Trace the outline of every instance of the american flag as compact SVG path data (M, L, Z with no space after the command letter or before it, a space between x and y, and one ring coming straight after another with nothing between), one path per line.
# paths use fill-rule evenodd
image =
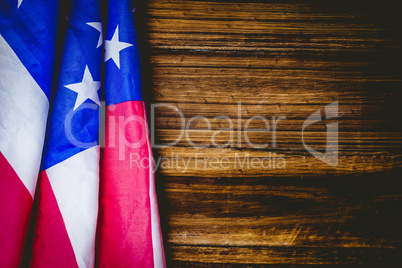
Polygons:
M102 156L101 167L101 181L99 227L99 267L165 267L164 255L155 189L152 152L149 138L145 106L141 96L142 91L138 48L136 37L137 33L133 23L133 7L130 1L109 1L107 8L108 16L106 31L104 60L105 64L106 131L104 152ZM137 156L148 164L141 165L139 160L135 165L130 161Z
M23 248L29 248L30 267L94 267L96 262L99 267L165 267L165 261L155 188L152 152L150 145L145 105L141 96L142 88L138 47L134 19L134 5L128 0L109 1L105 6L101 0L74 0L69 3L67 16L61 15L58 1L30 0L7 1L1 0L0 12L0 240L0 267L18 267L21 262ZM102 81L106 105L105 148L100 149L99 141ZM34 234L26 234L34 197L37 198L37 212L34 216ZM130 160L134 156L148 165L134 165ZM63 40L60 55L56 55L58 40ZM67 20L65 29L57 26L61 18ZM33 244L25 242L28 236L33 236ZM103 7L107 15L105 19L101 15ZM103 40L103 28L107 29Z

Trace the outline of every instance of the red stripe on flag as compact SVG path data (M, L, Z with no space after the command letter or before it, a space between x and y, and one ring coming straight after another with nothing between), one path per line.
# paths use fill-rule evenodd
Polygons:
M105 147L101 156L101 176L99 228L99 267L138 267L145 268L154 266L153 255L150 199L149 192L150 168L146 163L150 156L148 144L147 125L144 112L144 105L142 101L130 101L106 107L106 124ZM144 163L132 163L134 159L145 159Z
M0 261L1 267L18 267L20 262L24 241L26 234L33 202L31 195L3 154L0 151L0 205L0 256Z
M39 268L46 267L73 268L78 266L72 246L56 199L47 175L46 171L42 171L39 176L38 210L36 220L33 248L33 258L30 266Z

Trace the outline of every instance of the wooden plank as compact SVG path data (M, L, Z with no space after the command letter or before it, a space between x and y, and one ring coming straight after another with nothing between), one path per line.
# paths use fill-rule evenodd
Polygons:
M375 257L386 262L387 248L390 253L402 243L402 233L399 227L402 223L402 183L396 172L385 176L379 181L379 174L357 177L328 177L324 180L320 178L277 178L273 177L257 178L203 178L164 177L161 196L163 201L161 209L167 220L167 240L173 260L226 263L322 263L323 252L337 257L339 262L369 262L377 259L365 259L365 255L381 248L385 249ZM278 252L282 249L309 252L309 259L303 259L297 254L284 254L279 259ZM267 254L261 259L250 260L252 256L261 250ZM249 252L250 256L238 259L234 257L239 252ZM224 249L228 253L220 256L219 249ZM350 254L347 259L340 261L346 252ZM335 260L326 259L330 263L339 263ZM392 261L400 260L394 256Z
M369 58L365 57L338 55L335 58L328 55L323 56L313 55L289 55L278 53L250 53L216 52L212 53L200 52L196 52L185 53L181 51L162 51L156 50L151 56L150 60L154 67L207 67L257 69L291 69L340 71L373 70L382 71L386 74L394 68L388 65L390 60L396 60L391 58L377 57L373 56Z
M238 247L234 248L226 247L218 247L208 246L210 247L184 246L178 245L172 247L172 267L266 267L273 264L288 267L291 265L315 265L324 264L328 265L341 264L357 264L380 265L400 265L400 256L402 253L401 249L363 248L320 248L298 247L286 247L262 248Z
M176 1L159 0L155 1L149 1L147 10L148 14L154 17L177 18L208 18L224 20L232 20L234 19L243 20L252 18L258 20L281 20L288 19L308 21L315 21L324 19L341 20L351 20L356 19L356 15L345 12L327 12L314 12L310 4L297 2L292 3L276 2L254 3L238 2L236 3L220 1ZM366 17L361 15L359 17Z
M392 103L401 98L398 90L402 83L401 79L392 75L385 75L363 72L331 72L315 70L272 70L228 68L206 68L159 67L155 67L153 80L154 90L153 99L157 102L185 103L186 102L197 103L222 104L242 102L244 104L277 104L281 105L290 104L328 104L337 100L344 104L351 104L380 103L388 101Z
M165 177L163 184L165 204L164 208L169 213L167 217L169 226L168 241L174 244L228 246L300 246L343 247L394 247L402 243L402 233L399 227L402 222L401 206L394 206L402 203L402 181L393 173L379 182L377 175L357 177L317 179L279 178L195 178Z
M237 120L233 117L231 122L227 120L216 118L208 118L208 123L205 119L190 117L183 117L184 121L183 122L179 116L172 114L172 117L159 115L155 116L154 120L155 124L157 136L167 133L173 138L176 139L173 133L169 133L170 130L177 131L180 129L189 130L205 130L209 129L216 130L223 130L231 128L238 132L239 127L243 130L247 123L247 129L257 129L262 130L267 128L266 124L261 120L251 120L248 118ZM341 118L333 120L333 122L338 122L339 132L377 132L379 136L384 132L400 132L400 127L394 125L394 115L391 115L387 120L375 119L345 119ZM301 131L302 127L306 120L286 118L285 120L280 120L276 126L276 131ZM327 121L318 122L307 127L305 131L326 131L326 125ZM268 122L271 130L273 128L273 124L278 118L267 117Z
M293 131L301 131L304 123L308 120L309 116L319 110L324 117L325 113L325 106L331 103L319 104L313 104L290 103L291 96L288 103L282 104L281 103L275 104L267 100L261 99L259 105L246 104L242 103L228 103L221 105L190 103L159 103L152 106L150 111L152 123L161 129L210 129L214 130L223 129L243 130L248 129L275 129L278 131L288 130ZM381 128L381 126L391 125L391 130L396 131L400 130L399 126L393 123L397 120L399 107L395 105L390 105L400 98L396 97L392 101L381 103L346 104L338 101L337 110L327 114L332 116L331 120L324 120L309 125L305 130L322 130L322 127L329 122L339 122L339 127L357 131L367 131L366 125L371 124L378 127L377 131L390 131L386 128Z
M402 166L402 159L399 149L395 152L365 151L340 151L338 157L338 164L335 168L315 158L306 151L288 150L279 151L259 150L228 148L173 147L163 146L157 150L158 157L155 161L159 172L164 175L175 176L193 176L216 177L224 176L231 177L266 176L310 176L317 177L325 175L335 175L360 174L394 170ZM134 157L130 160L132 165L137 165L142 164Z
M202 21L189 18L181 19L172 18L164 19L155 19L151 18L148 23L150 31L171 32L178 32L205 33L207 28L210 33L232 34L240 32L246 34L254 34L263 35L272 34L277 35L290 33L297 34L302 33L307 34L336 36L337 35L351 35L357 37L361 35L373 35L383 30L372 25L354 24L345 24L339 21L333 24L327 23L314 23L302 21L300 22L293 21L289 22L285 25L281 22L271 21L252 21L236 20L228 21L214 20L209 18Z
M279 79L277 78L294 80L307 79L309 78L321 81L339 81L344 82L351 79L362 82L389 81L394 81L399 82L402 80L399 77L389 76L377 71L369 72L359 70L359 71L348 72L336 71L328 72L317 70L281 70L273 69L268 72L263 69L247 69L247 70L236 68L214 68L214 69L202 67L183 68L179 67L155 67L154 70L156 77L163 75L165 77L200 78L227 79L246 76L252 78Z
M148 33L149 42L153 49L191 50L212 52L219 51L261 52L280 52L295 55L303 53L320 54L331 53L335 55L342 53L356 53L370 55L373 50L380 51L386 55L389 50L395 51L398 46L386 40L377 40L371 36L361 37L350 37L347 35L338 37L330 36L317 36L309 33L287 34L250 34L221 34L207 33L203 34L199 33L194 34L188 33L177 33L173 32L153 33ZM159 28L159 23L155 23L153 28ZM167 25L166 27L174 28L174 25Z
M361 8L358 12L347 12L348 5L344 5L347 11L337 10L336 5L315 3L311 4L294 2L290 3L245 3L190 1L169 2L165 1L152 1L148 6L148 25L150 33L150 44L155 48L173 49L210 50L275 51L295 51L336 52L350 50L361 52L376 49L387 50L396 46L386 37L387 27L372 23L373 14Z
M184 147L237 148L277 150L300 151L304 149L303 142L317 150L325 150L327 139L327 133L318 131L307 131L302 133L301 131L286 131L280 132L262 131L231 131L217 130L213 131L203 130L162 130L158 129L156 136L156 145L160 146L173 145ZM402 138L401 132L338 132L338 138L339 152L346 151L361 151L392 152L402 148Z

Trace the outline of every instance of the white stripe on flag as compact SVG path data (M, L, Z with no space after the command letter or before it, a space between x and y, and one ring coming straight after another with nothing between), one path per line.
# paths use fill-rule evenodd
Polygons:
M47 97L22 63L18 57L0 33L0 105L1 109L0 118L0 150L8 161L33 197L35 191L42 154L49 104Z
M79 267L94 267L95 247L95 238L98 210L99 169L99 146L95 146L81 152L58 164L46 170L51 185L66 227Z
M159 213L157 203L155 184L153 160L152 149L150 145L148 127L146 121L146 109L144 104L143 106L144 112L145 128L149 153L149 173L150 171L149 180L149 193L150 197L151 217L152 239L153 250L154 262L154 268L165 268L165 263L163 251L163 246L161 234Z

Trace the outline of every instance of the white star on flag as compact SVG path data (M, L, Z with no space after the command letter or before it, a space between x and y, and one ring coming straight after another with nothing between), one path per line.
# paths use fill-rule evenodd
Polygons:
M18 0L17 8L19 8L21 5L23 1L24 0Z
M97 91L99 90L101 86L101 82L97 81L94 81L87 65L86 65L82 82L73 84L65 85L65 87L77 93L78 93L74 108L74 110L78 107L85 101L88 99L90 99L100 106L101 105Z
M118 24L111 40L105 40L105 57L104 61L106 62L107 60L112 59L115 63L120 70L120 54L119 56L120 51L128 47L133 46L133 44L122 42L119 41L119 32L118 30L119 26Z
M98 43L96 48L98 48L102 45L102 41L103 37L102 39L103 34L102 29L102 23L98 22L88 22L87 25L88 25L99 31L100 35L99 36Z

